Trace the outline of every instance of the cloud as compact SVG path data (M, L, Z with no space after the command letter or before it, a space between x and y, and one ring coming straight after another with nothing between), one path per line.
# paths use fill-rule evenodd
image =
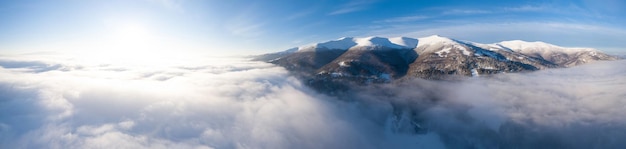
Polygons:
M427 19L431 17L426 16L418 15L416 16L408 16L392 18L383 20L377 22L388 23L393 23L410 22L417 21Z
M485 14L494 13L491 11L484 10L466 9L450 9L452 10L447 10L441 13L444 15L466 15L481 14Z
M367 9L369 5L375 2L376 1L370 0L354 0L342 5L342 6L337 9L327 14L330 15L337 15L355 12Z
M503 11L522 12L539 12L549 10L555 9L553 8L549 8L548 6L542 5L522 5L524 6L512 7L507 7L503 8Z
M168 9L180 12L184 12L184 8L183 10L182 5L184 0L145 0L154 3L160 4L161 5L167 9Z
M626 2L618 0L603 0L595 1L587 0L583 0L583 3L585 7L592 10L592 11L603 12L607 12L611 13L616 14L623 12L624 12L623 7L626 6Z
M264 24L265 23L260 23L258 24L240 24L235 26L229 27L228 28L233 35L245 37L257 37L263 34L263 31L261 30Z
M313 14L317 11L318 11L316 7L312 7L307 9L301 10L286 17L284 18L286 19L283 20L290 21L306 17L307 16L309 16Z
M0 66L6 68L28 68L25 70L35 72L43 72L61 69L61 65L55 64L57 65L49 65L41 62L33 61L18 61L4 60L0 60Z
M233 17L228 19L223 26L232 36L250 38L261 36L265 33L264 26L267 25L266 21L260 20L258 16L254 16L256 15L252 10L258 9L254 7L250 7L244 11L240 12Z
M626 138L626 118L620 115L626 114L622 109L626 106L626 102L622 100L626 95L622 90L626 89L626 69L616 69L616 66L624 65L626 61L602 62L573 68L563 69L553 69L530 73L504 74L478 78L470 78L459 81L431 81L419 79L399 84L364 87L350 94L350 99L373 102L369 105L377 105L377 102L385 101L396 105L393 110L396 115L394 122L397 130L422 133L434 133L440 136L440 141L450 148L470 148L474 147L495 148L588 148L596 147L605 148L617 148L623 145L619 140Z
M14 67L0 67L0 148L405 148L467 148L471 147L502 148L518 147L525 148L551 147L556 148L613 148L623 146L626 132L625 106L626 70L621 67L626 61L602 62L578 67L519 74L506 74L453 81L432 81L416 79L406 83L365 86L356 89L343 96L334 97L315 92L281 68L265 63L248 61L240 58L189 57L190 64L162 66L138 66L119 64L86 63L75 59L15 56L0 58L4 61L21 62L36 62L47 66L56 64L73 69L48 71L35 73L30 65L10 65ZM115 68L123 71L109 70Z
M222 59L213 61L206 61L192 65L153 68L115 64L81 64L76 61L58 60L67 65L80 65L84 68L67 71L54 70L38 73L18 69L32 69L27 64L20 68L0 68L0 92L5 93L1 95L0 106L2 111L0 144L2 148L209 148L373 148L389 141L381 140L376 136L383 131L361 131L376 127L376 123L358 116L357 110L352 103L340 102L332 97L318 94L307 88L281 68L266 63ZM164 80L154 79L155 74L179 74ZM125 71L112 71L105 68L119 68ZM45 61L40 63L52 64L57 63ZM34 61L19 57L24 61ZM225 63L214 63L220 61L229 61Z

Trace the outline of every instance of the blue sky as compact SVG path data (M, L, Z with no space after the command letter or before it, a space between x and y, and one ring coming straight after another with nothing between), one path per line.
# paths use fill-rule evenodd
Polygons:
M482 0L466 1L442 0L437 1L415 0L397 0L393 1L371 0L231 0L112 0L108 1L86 0L17 0L0 2L0 52L63 51L116 51L120 52L135 51L140 52L163 51L188 51L209 53L221 55L242 55L262 53L282 50L292 47L349 36L357 37L372 36L380 36L393 37L397 36L420 37L436 34L457 39L488 43L517 39L532 41L543 41L563 46L592 47L611 52L624 52L626 45L626 2L619 0L590 0L568 1L563 0L493 1Z

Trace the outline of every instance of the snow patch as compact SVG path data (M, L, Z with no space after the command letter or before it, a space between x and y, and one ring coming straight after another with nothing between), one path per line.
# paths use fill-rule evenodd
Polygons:
M342 77L343 75L343 73L336 72L332 72L331 74L330 72L331 77Z
M346 37L335 40L334 40L322 43L318 43L317 46L318 47L324 47L330 49L349 49L349 48L354 46L357 45L357 44L352 37Z
M435 52L439 57L447 57L447 54L450 53L451 48L445 48L439 51ZM441 55L444 53L445 53L445 55Z
M463 46L459 45L455 45L455 47L461 50L464 55L468 56L472 53L468 50L467 49L467 48Z
M354 40L357 44L356 46L370 47L379 46L392 48L399 49L410 48L408 47L392 43L388 38L378 37L367 37L365 38L355 38Z
M471 73L473 77L479 76L479 74L476 68L472 68L474 69L471 69Z
M489 66L481 68L484 69L486 69L495 70L496 68Z
M418 38L419 43L418 41L417 47L425 45L428 45L438 43L456 43L456 42L449 38L444 37L437 35L433 35L431 36L420 38Z
M498 43L492 44L494 45L498 45L502 47L503 48L508 49L519 52L526 53L538 53L542 55L543 55L555 52L570 54L573 54L585 51L589 51L591 52L598 51L592 48L570 48L562 47L550 44L543 42L535 41L537 42L530 42L519 40L513 40L511 41L505 41Z
M418 41L417 47L423 46L425 45L440 44L452 46L455 49L457 49L461 51L464 55L469 56L471 55L471 52L463 44L465 43L461 43L449 38L444 37L437 35L432 35L434 36L430 36L422 38L418 38L419 43ZM443 53L444 52L449 53L451 49L449 48L444 48L443 50L436 52L441 58Z
M406 37L400 37L388 38L372 36L371 37L357 38L349 37L345 37L330 41L303 46L296 48L301 51L304 50L329 49L336 49L347 50L354 47L386 47L396 49L412 49L416 47L418 43L417 39Z
M417 47L418 41L419 43L418 39L411 38L405 37L395 37L393 38L389 38L389 41L394 44L402 46L409 48L413 48Z
M337 64L341 67L348 67L351 66L347 63L349 62L344 61L342 61Z

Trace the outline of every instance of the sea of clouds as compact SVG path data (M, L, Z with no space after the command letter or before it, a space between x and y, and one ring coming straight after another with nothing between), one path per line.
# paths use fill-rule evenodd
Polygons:
M318 93L290 75L286 70L268 63L249 61L245 58L221 57L202 57L182 59L188 63L162 62L158 65L117 63L113 60L96 62L58 54L40 53L34 54L0 56L0 148L221 148L444 148L619 148L626 145L626 61L598 62L568 69L552 69L529 73L519 73L469 78L456 81L432 81L418 79L402 83L356 87L345 95L333 96Z

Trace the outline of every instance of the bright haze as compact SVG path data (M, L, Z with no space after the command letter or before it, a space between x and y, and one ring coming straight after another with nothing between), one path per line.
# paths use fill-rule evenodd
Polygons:
M432 80L416 78L358 85L346 84L351 89L339 94L332 90L325 92L314 88L330 86L326 84L313 85L288 68L261 61L252 61L252 56L312 45L328 45L338 40L361 41L346 47L361 45L367 39L386 39L391 44L388 39L420 39L419 43L403 44L416 49L430 38L442 39L454 45L468 46L467 53L437 51L434 45L430 54L437 59L459 56L490 60L476 52L480 45L463 41L473 41L487 47L509 42L559 45L561 51L578 47L593 48L612 55L626 55L626 2L619 0L530 0L526 1L448 0L432 1L384 0L245 0L6 0L0 2L0 149L74 149L111 148L150 149L159 148L204 149L302 149L471 148L511 148L522 149L551 148L610 149L626 147L626 60L594 61L571 67L549 67L517 72L499 72L491 74L462 76L451 80ZM350 68L344 63L332 63L332 59L319 56L340 68ZM500 53L512 49L500 45ZM522 55L518 59L538 60ZM285 64L299 65L285 60ZM298 56L292 61L303 60ZM509 55L505 59L516 59Z

